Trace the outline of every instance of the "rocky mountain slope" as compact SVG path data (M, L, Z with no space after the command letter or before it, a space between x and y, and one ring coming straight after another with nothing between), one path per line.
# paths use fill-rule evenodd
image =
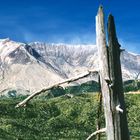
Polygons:
M37 90L39 90L53 83L59 82L59 81L79 74L89 69L98 69L98 60L97 49L95 45L79 45L57 44L48 44L37 42L26 44L12 41L9 39L1 39L0 42L0 92L4 94L12 90L25 93L31 93ZM140 71L140 55L133 54L126 51L124 51L121 55L122 66L123 80L134 79ZM83 82L91 79L91 77L88 78L80 82ZM94 80L97 77L92 77Z

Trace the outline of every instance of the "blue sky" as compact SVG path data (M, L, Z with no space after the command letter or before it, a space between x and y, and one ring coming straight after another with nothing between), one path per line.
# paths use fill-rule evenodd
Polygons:
M136 53L140 53L140 9L140 1L138 0L133 1L131 0L71 0L5 0L1 0L0 9L0 38L4 38L8 37L15 41L28 42L40 41L52 43L67 43L80 44L78 43L87 44L95 44L95 18L99 4L103 4L105 13L107 19L108 14L111 13L113 14L115 18L118 37L122 47L128 50Z

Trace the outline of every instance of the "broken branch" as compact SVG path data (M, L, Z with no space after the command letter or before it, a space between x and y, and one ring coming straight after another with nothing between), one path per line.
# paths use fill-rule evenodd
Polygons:
M79 76L67 79L60 82L47 87L47 88L41 90L30 95L25 99L21 102L16 105L15 108L22 107L23 106L28 102L34 97L42 93L55 87L57 87L63 84L67 83L70 84L68 83L73 82L88 76L92 73L97 74L98 72L99 71L90 70L84 73L85 74L80 74Z
M103 128L94 132L90 135L89 136L86 140L90 140L93 136L97 135L97 134L106 132L106 128Z

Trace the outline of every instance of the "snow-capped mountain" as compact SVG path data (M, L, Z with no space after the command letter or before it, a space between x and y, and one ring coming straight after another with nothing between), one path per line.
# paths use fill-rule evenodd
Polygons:
M42 89L42 88L51 84L55 82L57 82L63 79L63 78L50 68L49 63L48 65L44 63L42 57L33 49L29 46L25 44L15 42L8 39L4 39L6 40L0 40L0 92L6 92L10 90L19 90L24 92L25 93L29 93L38 90Z
M51 44L36 42L28 44L21 43L12 41L9 39L1 39L0 42L0 92L6 92L10 90L16 90L23 91L28 93L32 93L34 91L39 90L49 85L60 81L61 80L80 74L89 69L98 69L98 58L97 49L96 45L80 45L58 44ZM140 55L133 54L126 51L124 51L121 55L122 66L123 80L134 79L140 71ZM82 83L86 80L90 80L90 76L89 78L83 80Z

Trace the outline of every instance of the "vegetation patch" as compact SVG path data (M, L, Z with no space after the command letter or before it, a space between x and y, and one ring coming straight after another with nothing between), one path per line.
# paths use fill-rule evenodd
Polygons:
M87 138L90 134L96 130L97 120L97 114L99 103L99 96L96 94L83 94L81 95L75 96L71 98L58 97L49 99L35 99L28 104L26 108L21 108L15 109L16 104L23 99L23 97L17 98L6 98L0 99L0 140L39 140L37 139L44 140L83 140ZM127 111L130 133L133 140L140 140L140 102L140 95L126 95L125 97L126 101ZM101 127L104 127L104 115L102 111L101 116ZM101 138L104 139L104 137Z

